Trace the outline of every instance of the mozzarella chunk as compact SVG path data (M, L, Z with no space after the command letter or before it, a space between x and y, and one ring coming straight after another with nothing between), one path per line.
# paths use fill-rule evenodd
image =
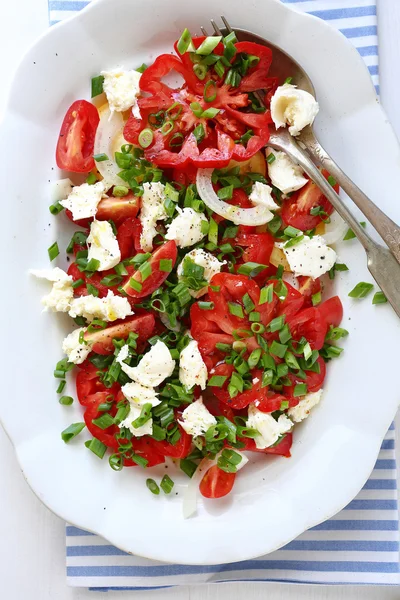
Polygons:
M203 279L208 282L210 282L213 276L221 271L222 266L224 265L226 261L221 262L215 257L211 253L207 252L202 249L194 249L187 254L179 265L177 269L178 280L182 280L185 266L185 261L190 260L196 264L204 268L204 274ZM206 286L198 290L193 290L189 288L189 292L192 297L197 298L207 293L208 287Z
M142 232L140 238L140 245L142 250L146 252L152 250L153 244L153 239L157 234L156 225L158 220L164 220L168 217L164 206L165 198L165 186L159 182L153 183L144 183L143 186L144 192L141 201L141 209L139 217L142 225Z
M103 89L106 95L111 113L115 111L122 112L127 110L132 107L135 112L138 110L137 99L140 93L140 89L139 85L141 74L134 70L126 71L121 68L116 68L109 71L102 71L101 74L104 78Z
M172 359L170 351L164 342L158 340L151 350L144 355L136 367L131 367L123 362L128 357L128 347L124 346L118 355L117 360L121 365L122 370L132 379L143 386L151 388L158 386L166 379L171 376L175 367L175 360Z
M47 295L43 297L41 301L45 308L44 310L49 310L53 312L69 312L73 298L73 287L72 289L73 278L61 269L57 267L53 269L43 270L31 270L30 273L35 276L53 283L51 292Z
M249 405L248 414L248 419L246 424L248 428L256 429L259 433L255 438L256 447L259 449L264 449L270 447L278 440L280 436L290 431L293 426L293 422L285 415L281 415L277 421L273 418L271 414L258 411L254 403Z
M143 386L136 382L132 382L124 385L121 389L124 396L129 401L130 411L125 419L119 425L120 428L124 427L130 430L135 437L140 437L144 435L151 435L153 431L153 421L151 417L142 427L134 428L133 421L139 417L144 404L151 404L152 407L159 405L161 402L158 398L154 389ZM123 349L129 346L124 346L118 356L120 356Z
M98 221L95 219L91 224L90 233L87 239L89 248L88 255L88 262L92 259L99 260L100 264L97 270L102 271L110 269L117 265L121 259L121 255L117 239L109 222L107 221Z
M289 133L294 136L299 135L300 131L305 127L312 124L319 110L319 105L313 96L309 93L303 90L299 89L294 85L290 84L285 84L282 86L278 87L271 100L271 117L277 129L289 125Z
M203 239L205 233L202 232L202 224L203 222L207 223L207 219L202 213L198 213L193 209L189 207L184 208L183 210L177 207L179 214L168 226L168 230L165 237L169 240L173 240L182 248L194 245Z
M56 181L52 182L51 187L51 197L53 202L59 202L66 199L72 191L73 187L72 181L68 178L64 178Z
M308 417L312 408L316 406L320 401L322 396L323 390L321 389L316 392L307 394L299 403L298 405L288 410L288 414L293 421L297 423L302 421Z
M266 154L274 153L275 159L272 163L268 164L268 175L273 185L285 194L288 194L298 190L308 183L308 180L304 177L302 169L291 161L289 157L283 152L267 149Z
M69 315L73 318L81 316L90 321L96 318L106 321L114 321L117 319L123 319L133 314L133 312L128 300L124 297L114 295L112 291L108 290L107 297L103 298L96 297L92 295L82 296L72 300Z
M206 388L208 375L207 368L203 360L199 350L197 341L191 340L188 345L181 351L180 356L179 379L187 390L192 388L193 386L198 385L204 390Z
M327 272L335 265L337 255L335 251L326 244L324 238L316 234L312 239L305 235L303 240L293 246L286 248L284 243L279 243L275 245L282 249L286 257L292 272L297 276L308 276L315 279Z
M98 205L105 194L105 187L102 181L92 185L84 183L82 185L74 187L71 192L65 200L61 200L60 203L63 207L71 211L74 220L78 220L92 217L96 215Z
M279 206L276 204L271 195L272 189L271 187L263 183L259 182L254 182L251 193L248 199L255 205L261 205L271 210L279 209Z
M63 351L67 356L69 362L76 364L81 364L87 357L91 351L91 343L81 343L79 340L82 332L85 333L87 328L79 328L70 333L63 341L62 346Z
M203 404L202 398L200 398L188 406L182 413L182 421L179 421L180 424L187 433L195 437L204 434L209 428L217 423L216 419Z

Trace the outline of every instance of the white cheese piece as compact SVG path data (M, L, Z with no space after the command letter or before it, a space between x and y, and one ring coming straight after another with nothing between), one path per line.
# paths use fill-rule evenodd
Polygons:
M285 243L277 243L276 246L283 250L289 264L291 270L297 276L308 276L316 279L330 270L335 264L337 255L335 251L326 244L324 238L316 234L312 239L304 235L304 239L295 245L285 249Z
M125 419L119 425L120 428L124 427L130 430L135 437L140 437L144 435L151 435L153 431L153 420L150 418L142 427L134 428L133 421L139 417L144 404L151 404L152 407L159 405L161 402L158 398L156 392L151 388L145 387L136 382L132 382L124 385L121 389L122 393L129 402L130 407L130 411ZM118 356L120 356L123 349L129 346L124 346Z
M63 207L70 210L75 221L95 216L97 209L99 203L105 194L105 188L103 182L98 182L98 183L91 185L84 183L82 185L74 187L71 192L65 200L61 200L60 203Z
M251 193L249 196L249 200L255 205L261 205L271 210L279 209L279 206L276 204L271 195L272 189L271 187L263 183L259 182L254 182Z
M134 70L126 71L118 67L109 71L102 71L101 74L104 78L103 89L106 95L111 113L115 112L122 112L127 110L132 107L137 108L137 98L140 93L140 89L139 85L141 74Z
M222 266L224 265L226 261L221 262L215 257L211 253L207 252L202 249L195 249L186 254L183 260L179 265L177 269L178 280L182 280L185 262L188 258L196 264L204 268L204 280L210 282L213 276L221 271ZM205 286L199 290L195 290L189 289L189 292L192 297L197 298L207 293L208 287Z
M88 255L88 261L95 259L101 263L97 271L102 271L110 269L117 265L121 259L121 255L117 239L109 222L107 221L98 221L95 219L91 224L90 233L87 239L89 248Z
M142 232L140 238L140 245L142 250L146 252L151 251L153 246L153 239L157 234L156 225L158 220L164 220L168 217L164 206L165 198L165 186L159 182L153 183L144 183L143 187L144 191L141 200L141 210L139 216L142 226Z
M308 183L308 181L304 176L302 169L291 161L289 157L283 152L272 150L268 148L266 154L274 153L275 159L272 163L268 164L268 174L272 184L284 194L288 194L298 190Z
M281 435L290 431L293 426L293 422L285 415L281 415L277 421L273 418L271 414L262 412L257 409L254 404L250 404L248 411L248 419L246 424L248 428L256 429L259 433L255 438L256 447L259 449L264 449L270 447L278 440Z
M142 385L151 388L158 386L166 379L171 376L175 367L175 363L168 348L164 342L158 340L154 346L143 356L136 367L131 367L123 362L128 357L128 347L124 346L118 355L117 360L121 365L122 370L133 380Z
M201 229L203 222L208 222L203 213L198 213L193 209L189 207L184 208L183 210L177 207L179 214L168 226L168 230L165 237L169 240L175 240L178 246L184 248L195 244L202 240L205 235Z
M86 359L89 354L91 350L91 343L80 343L79 339L82 331L84 333L86 332L86 328L80 328L75 330L71 333L63 340L62 347L63 351L67 356L69 362L76 364L81 364Z
M187 433L195 437L204 434L208 428L216 424L217 422L216 418L210 413L203 403L202 398L200 398L188 406L182 413L182 421L179 421L180 424Z
M123 319L130 315L134 314L127 298L120 296L114 295L112 291L108 290L107 297L103 298L96 297L92 295L82 296L72 300L69 315L73 318L81 316L90 321L96 318L106 321L114 321L118 319Z
M282 86L278 87L271 100L270 109L271 107L271 116L276 128L289 126L289 133L296 137L304 127L312 124L319 110L319 106L313 95L290 84L285 84Z
M207 368L203 360L199 350L197 341L191 340L187 346L180 352L179 379L187 390L191 389L193 386L198 385L204 390L206 388L208 375Z
M297 423L302 421L308 417L312 408L317 405L320 401L322 396L323 390L321 389L316 392L307 394L299 403L298 405L288 410L288 415L293 421Z
M59 202L66 199L72 191L73 187L72 181L68 178L64 178L56 181L52 182L51 187L51 194L52 202Z
M53 312L68 312L70 309L74 291L72 287L73 278L61 269L57 267L56 268L45 270L31 270L30 273L35 276L53 283L51 292L47 295L43 297L41 301L45 308L44 310L49 310Z

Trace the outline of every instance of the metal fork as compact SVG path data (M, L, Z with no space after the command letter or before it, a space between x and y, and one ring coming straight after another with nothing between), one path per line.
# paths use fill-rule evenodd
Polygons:
M289 133L285 128L271 134L268 145L277 150L283 151L308 174L329 200L339 214L348 224L366 251L368 269L399 317L400 316L400 228L386 215L351 182L353 192L355 187L360 193L356 199L347 185L343 186L350 196L389 246L390 250L375 242L361 226L355 217L332 187L323 176L308 154ZM225 17L221 16L225 30L229 33L234 31L238 39L243 39L272 47L273 51L277 50L285 65L295 65L295 69L304 73L302 77L294 78L299 87L303 87L301 83L312 85L307 75L295 61L288 55L262 38L247 31L231 27ZM211 23L216 35L225 35L212 18ZM334 173L335 178L341 185L340 170L338 166ZM259 100L264 107L263 97L260 92L255 92ZM203 34L208 35L205 27L200 27ZM308 137L313 135L311 128L309 128Z

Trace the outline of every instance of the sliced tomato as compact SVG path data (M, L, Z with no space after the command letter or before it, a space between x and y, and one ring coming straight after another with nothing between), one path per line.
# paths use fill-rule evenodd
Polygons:
M116 425L112 425L104 430L93 423L93 421L105 413L99 412L98 408L100 404L107 402L108 392L98 392L88 397L86 403L87 408L84 414L84 420L89 431L92 435L108 447L116 450L120 444L115 438L115 434L119 432L119 427Z
M254 56L258 56L260 59L257 65L251 69L242 79L239 86L239 90L246 92L269 89L271 82L270 78L267 77L272 61L272 50L266 46L252 42L245 41L236 43L236 50L240 53L245 53Z
M141 224L140 220L134 217L130 217L125 219L119 227L118 226L117 238L121 254L121 261L131 257L137 253L142 253L140 245Z
M320 350L323 346L328 327L327 322L318 308L308 308L301 311L292 317L286 320L289 326L293 339L300 340L304 336L308 341L312 349Z
M182 427L178 424L180 432L180 438L176 444L174 445L165 440L161 441L152 440L151 444L155 451L165 457L166 456L178 459L182 459L187 457L191 450L192 442L192 436L186 433Z
M287 398L281 394L278 394L272 391L267 390L263 398L256 400L255 404L258 410L262 412L269 413L279 410L281 406L282 402L287 400Z
M110 396L117 394L119 389L117 385L112 386L112 388L106 388L99 377L99 369L93 365L90 361L86 361L81 365L79 365L80 368L77 374L76 383L77 394L79 402L83 405L87 405L89 397L98 392L103 392Z
M241 410L249 406L252 402L261 401L267 397L267 392L268 388L262 388L262 372L258 370L254 371L254 377L259 380L253 384L252 388L243 392L232 398L230 396L228 390L229 379L235 370L233 366L225 363L222 363L216 366L212 375L219 376L225 376L227 379L222 387L212 387L212 391L218 400L219 400L225 404L230 408L234 410Z
M209 372L218 362L224 359L225 354L217 349L215 344L220 343L232 345L234 340L232 336L220 333L203 333L197 338L199 350L206 365Z
M218 325L212 320L208 318L208 314L213 311L207 311L200 309L197 303L196 303L191 306L190 312L191 334L194 339L198 341L203 334L208 333L220 333L220 329Z
M327 300L318 306L318 310L327 324L328 328L329 326L338 327L343 319L343 306L339 297L335 296Z
M317 293L321 291L321 282L319 278L314 280L310 277L302 276L298 276L299 286L299 291L304 298L304 308L312 306L312 296Z
M113 197L103 198L98 205L97 209L96 218L98 220L111 220L118 226L126 219L136 217L140 207L140 201L139 197L130 192L126 197Z
M235 415L232 409L218 399L213 393L211 388L207 388L202 392L202 396L204 404L212 415L216 417L220 416L224 416L228 419L233 422Z
M299 312L303 306L305 299L303 295L297 290L292 286L289 283L285 282L285 285L287 289L287 295L285 299L279 303L278 310L278 315L285 315L287 320ZM274 286L278 284L277 280L273 280Z
M320 206L324 212L330 215L333 211L333 207L314 182L310 180L305 186L295 193L288 199L283 202L281 215L284 222L288 225L290 225L303 231L310 230L316 227L322 220L320 216L310 214L311 209ZM323 168L322 173L327 180L330 174ZM337 193L339 192L339 186L335 184L334 188Z
M244 310L243 303L243 298L246 293L249 295L253 303L257 305L259 300L260 292L258 285L246 276L227 273L219 273L214 275L210 283L211 286L219 288L218 292L209 287L209 294L210 299L214 304L214 310L208 311L207 318L214 321L224 332L231 334L234 330L250 328L249 320ZM232 314L233 304L241 306L243 317Z
M287 433L280 442L276 445L268 448L262 449L258 449L253 439L247 438L240 438L240 441L245 444L244 451L250 451L259 452L267 454L271 454L280 455L287 457L291 456L290 450L292 445L293 439L293 433Z
M153 333L155 326L155 319L153 314L148 313L138 316L129 317L124 320L110 326L102 330L91 332L86 332L84 337L87 342L92 344L92 350L99 354L106 355L112 353L115 349L112 340L115 338L126 339L131 331L140 335L137 339L138 350L142 349L149 338Z
M78 100L73 103L68 110L64 118L61 128L57 144L56 153L56 158L57 166L61 169L76 172L88 172L95 166L93 155L95 136L99 122L99 116L97 108L92 104L84 100Z
M84 272L80 271L76 263L71 263L68 269L68 274L72 276L75 281L83 280L83 283L74 289L75 296L85 296L89 294L89 293L86 287L88 283L98 290L98 295L101 299L107 296L109 288L101 282L105 276L111 274L115 274L113 270L106 271L93 273L90 277Z
M236 473L227 473L223 471L216 465L208 469L201 482L199 488L201 494L207 498L220 498L226 496L232 489L235 481Z
M156 448L154 448L153 441L150 437L146 436L137 438L133 437L131 440L132 444L132 449L135 454L144 458L147 462L146 468L148 468L162 464L165 462L165 456L158 452ZM138 466L135 462L130 459L126 459L124 462L124 466Z
M160 261L166 259L172 260L172 268L174 267L177 257L177 247L175 241L172 240L165 243L154 251L147 262L150 264L151 269L151 273L143 282L142 275L139 269L135 271L131 268L127 269L132 271L124 284L123 288L128 295L134 298L141 298L150 294L162 285L169 275L169 272L160 270ZM140 290L133 289L129 283L133 278L140 286Z

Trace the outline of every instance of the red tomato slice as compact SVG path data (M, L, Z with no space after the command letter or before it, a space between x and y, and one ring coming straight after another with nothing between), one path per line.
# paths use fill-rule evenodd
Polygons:
M114 346L112 342L113 338L117 338L126 339L131 331L139 334L137 341L138 349L142 349L145 344L154 331L155 323L155 319L153 314L149 313L138 316L133 316L99 331L85 333L85 340L93 344L92 350L99 354L106 355L114 352Z
M312 349L320 350L323 346L328 327L327 323L318 308L309 308L303 310L287 320L293 339L298 340L304 336L308 341Z
M232 336L226 334L216 333L204 333L197 338L199 350L207 367L208 371L219 362L224 359L225 354L217 349L215 344L220 343L232 345L234 340Z
M208 318L208 313L214 311L207 311L200 309L197 303L192 305L190 311L191 335L195 340L199 340L201 336L205 333L220 333L220 329L216 323L212 320Z
M153 445L153 440L147 436L142 437L138 438L133 437L131 441L134 453L142 457L148 461L147 468L162 464L165 462L165 457L156 450ZM135 462L130 459L126 459L124 462L124 466L138 466Z
M140 247L141 224L139 219L133 217L129 217L124 220L118 229L117 238L121 254L121 261L131 257L137 253L135 252L141 253L143 252Z
M116 385L112 386L112 388L106 388L101 381L98 375L99 369L93 365L90 361L86 361L81 365L79 365L80 368L77 374L76 383L77 394L79 402L83 405L87 405L89 397L98 392L103 392L108 394L106 395L114 395L118 393L118 386Z
M299 312L303 306L305 298L301 293L288 283L285 281L285 285L288 291L287 295L284 301L279 302L278 311L278 315L285 315L287 320ZM273 280L274 286L278 284L277 280Z
M135 298L141 298L150 294L161 286L165 280L169 276L169 272L161 271L159 267L161 259L170 259L172 262L172 268L174 267L177 257L177 247L175 241L172 240L165 243L154 251L151 257L148 261L151 267L151 273L142 283L142 276L139 270L133 271L133 268L127 268L132 270L132 272L127 279L123 287L123 288L128 295ZM133 289L130 284L131 279L133 279L141 285L140 291Z
M314 216L310 214L311 209L320 205L328 215L332 213L333 207L317 186L313 181L309 181L306 185L288 199L283 202L281 215L284 222L288 225L290 225L303 231L309 230L315 228L322 220L320 216ZM322 173L327 180L329 176L329 173L323 168ZM336 192L339 192L339 186L335 184L334 188Z
M109 288L100 282L107 275L111 274L115 274L113 270L106 271L94 273L89 279L85 273L80 271L76 263L71 263L68 269L68 274L72 276L75 282L81 279L84 281L81 285L74 289L75 296L85 296L89 293L87 290L86 285L90 283L90 284L96 288L99 293L99 297L103 298L107 296ZM112 288L114 292L116 288Z
M87 408L84 414L84 420L90 433L108 447L116 450L118 448L119 444L114 435L119 432L119 427L116 425L112 425L104 430L91 422L105 413L103 413L98 411L99 405L107 401L108 392L98 392L88 397L86 404Z
M304 298L304 308L312 306L312 296L317 293L321 291L321 284L320 279L313 279L310 277L300 276L298 277L299 285L299 291Z
M220 498L226 496L232 489L235 481L236 473L227 473L223 471L216 465L208 469L201 482L199 488L201 494L207 498Z
M240 441L244 443L245 445L244 451L250 451L259 452L267 454L272 454L279 455L287 457L291 456L290 450L292 445L293 439L293 433L287 433L283 438L280 443L275 446L264 449L258 449L255 444L254 440L249 438L240 438Z
M258 410L262 412L269 413L279 410L282 402L288 400L285 396L273 392L267 391L264 398L256 400L255 404Z
M219 376L223 376L228 377L222 387L212 387L212 391L218 400L219 400L225 404L230 408L234 410L242 410L248 406L253 402L265 400L267 396L268 387L262 388L262 371L254 370L253 377L258 379L258 382L254 383L251 389L245 391L232 398L229 396L228 387L230 377L235 370L233 366L225 363L222 363L216 366L212 375Z
M88 172L95 166L93 155L94 144L96 131L99 123L99 116L97 108L92 104L84 100L78 100L73 103L68 110L64 118L59 135L56 151L56 158L57 166L61 169L76 172Z
M133 195L133 193L129 193L126 197L110 197L102 199L98 205L97 209L96 218L98 220L111 220L118 226L125 220L136 216L139 210L140 205L140 201L139 197Z
M267 76L272 62L272 50L266 46L261 45L253 42L244 42L240 42L235 45L238 52L255 56L259 56L260 60L257 65L248 72L242 79L239 86L239 90L246 92L256 91L262 89L264 90L269 88L270 84L270 80Z
M319 311L328 326L338 327L343 319L343 306L339 297L335 296L327 300L317 307Z

